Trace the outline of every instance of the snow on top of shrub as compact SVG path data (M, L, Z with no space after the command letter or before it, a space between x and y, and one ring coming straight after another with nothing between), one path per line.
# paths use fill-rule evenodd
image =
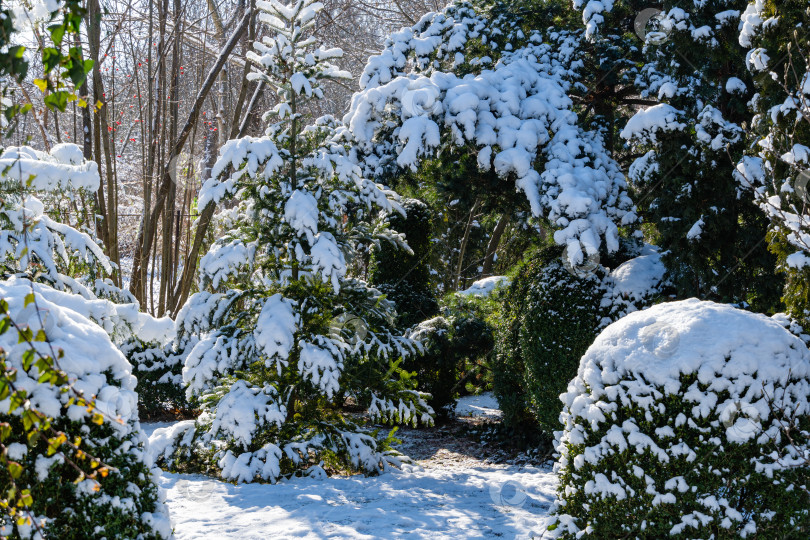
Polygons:
M605 413L613 407L604 402L631 402L643 408L650 407L654 401L650 396L661 391L672 394L685 392L688 400L694 403L693 414L705 417L715 414L724 419L741 407L754 408L762 419L768 417L767 395L773 396L775 384L785 385L790 377L798 380L792 390L799 415L810 413L810 352L800 340L770 318L712 302L689 300L661 304L629 315L610 325L600 334L582 358L577 377L561 397L565 405L564 420L576 416L588 420L592 427L607 421ZM583 441L585 427L568 422L563 440L574 442ZM727 440L736 441L759 431L734 429L731 425L726 431ZM687 389L681 388L680 375L697 374L697 382ZM765 435L775 436L779 425L762 426ZM728 391L728 397L721 401L717 396ZM698 383L708 385L706 391L698 389Z
M37 150L27 146L5 148L0 156L0 170L5 171L3 175L3 182L26 182L33 176L31 187L38 191L48 191L84 189L95 192L98 188L100 181L97 164L92 161L83 161L81 149L74 144L64 143L54 147L50 153Z
M492 276L475 281L472 285L466 289L458 292L458 294L470 296L485 297L490 295L496 288L501 287L508 286L510 282L510 278L506 276Z
M626 261L610 272L609 277L614 295L624 297L636 303L647 299L660 288L666 270L659 251L656 247L646 244L640 255Z
M164 343L173 337L175 330L174 322L169 317L157 318L139 311L138 303L118 304L106 299L100 299L89 293L85 296L57 290L41 283L34 283L34 290L48 302L76 313L92 321L116 343L122 342L132 337L137 337L143 340ZM30 284L29 280L13 277L3 283L10 287L27 287L30 293Z
M664 132L682 130L686 127L686 124L677 121L684 113L667 104L659 104L638 111L628 122L620 134L621 137L629 140L634 138L641 139L649 139L656 142L658 133Z
M788 433L790 422L810 415L810 352L801 340L785 330L777 320L721 304L692 299L662 304L626 316L605 329L582 357L577 375L560 398L564 404L560 418L565 430L556 434L559 459L556 465L561 481L548 534L552 537L576 538L587 532L599 538L615 535L663 538L671 535L707 538L719 530L729 537L779 537L807 518L806 494L798 488L807 453L806 436L798 430Z
M34 284L33 290L36 302L24 307L24 300L32 291L31 282L23 279L14 279L0 282L0 296L8 302L10 315L17 325L28 325L34 333L43 328L50 342L33 342L38 352L46 356L52 356L55 350L62 349L65 355L58 360L60 368L66 372L75 389L88 397L96 396L96 409L112 419L121 418L125 424L109 423L128 434L131 429L129 422L137 420L137 397L135 393L136 379L131 373L131 366L101 327L90 320L90 313L96 306L80 297L59 292L40 284ZM26 370L18 369L16 385L28 391L32 407L52 417L58 417L71 395L48 383L39 383L30 377ZM17 332L6 332L0 336L0 347L7 351L13 365L21 365L23 352L30 349L29 343L17 343ZM74 405L67 410L71 419L76 420L90 416L85 407ZM8 411L8 398L0 402L0 411ZM112 381L105 376L105 372L111 373Z

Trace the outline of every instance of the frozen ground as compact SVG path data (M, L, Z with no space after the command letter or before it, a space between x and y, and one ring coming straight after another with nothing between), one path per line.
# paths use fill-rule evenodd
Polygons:
M465 538L530 538L543 532L549 506L554 496L556 477L549 469L525 464L525 458L499 460L500 453L480 442L454 437L449 427L432 430L400 430L401 450L412 456L418 465L376 477L334 477L322 480L298 478L275 485L259 484L232 485L201 476L163 473L162 479L177 539L206 538L226 539L347 538L403 538L458 539ZM483 411L499 413L487 395L461 400L459 410L467 416ZM143 424L148 434L169 424Z

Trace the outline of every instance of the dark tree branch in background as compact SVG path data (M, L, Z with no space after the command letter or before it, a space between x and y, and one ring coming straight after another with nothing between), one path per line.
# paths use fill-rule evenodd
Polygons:
M249 10L244 15L220 54L215 64L211 69L202 87L197 94L187 120L174 143L168 160L164 167L161 181L154 204L150 210L151 216L158 216L163 210L169 189L173 181L171 169L175 158L179 156L193 126L201 112L203 103L214 84L228 57L248 27L252 15ZM130 291L142 302L145 296L143 286L146 275L146 260L152 248L156 230L154 226L145 227L143 219L139 229L134 258Z

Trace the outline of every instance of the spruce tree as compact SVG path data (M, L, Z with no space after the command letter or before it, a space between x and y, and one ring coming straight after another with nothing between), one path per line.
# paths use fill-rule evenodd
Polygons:
M188 355L183 372L189 396L199 400L204 410L191 431L178 428L180 454L196 456L201 467L214 466L225 479L238 481L275 480L293 473L322 474L326 468L376 473L400 462L388 443L343 414L344 405L362 406L373 420L392 423L432 423L431 410L400 369L401 358L415 351L419 344L395 331L392 303L363 281L351 275L352 262L374 245L388 241L407 249L401 238L379 219L380 211L400 210L395 194L364 178L341 139L343 129L329 116L305 124L314 101L323 98L322 81L349 77L329 61L341 57L341 50L317 48L311 33L320 4L309 0L300 0L290 5L273 0L258 3L260 19L270 32L247 56L253 67L250 79L263 81L278 94L278 104L263 117L269 122L264 136L227 141L199 199L200 208L212 202L226 206L236 224L215 242L200 263L200 292L191 297L179 315L178 328L201 338Z

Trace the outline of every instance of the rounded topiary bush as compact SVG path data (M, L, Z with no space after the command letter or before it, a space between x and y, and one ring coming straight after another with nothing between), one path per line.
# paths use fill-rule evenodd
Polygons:
M104 305L21 279L0 281L0 296L5 302L0 334L0 357L5 368L0 403L0 418L3 459L11 466L0 468L0 493L5 500L26 492L14 517L6 506L0 513L0 538L93 539L157 539L171 537L172 532L165 506L159 496L157 481L159 473L146 455L147 439L140 427L137 415L136 380L125 357L113 344L105 331L85 315ZM56 380L42 375L49 361L60 375ZM38 418L47 418L51 426L30 420L32 411ZM77 404L80 397L92 403L92 407ZM20 338L30 330L30 338Z
M583 357L576 377L562 396L564 430L558 434L560 484L549 529L551 537L574 538L642 537L647 538L808 538L810 514L807 475L810 356L807 346L771 319L723 305L693 299L663 304L631 314L605 328Z
M542 250L521 267L506 294L499 337L494 379L494 390L504 414L504 423L513 427L536 423L549 435L558 428L560 411L559 394L565 390L567 382L575 375L581 356L596 337L603 312L601 304L605 292L602 283L604 271L600 268L578 275L566 268L561 259L562 249L554 246Z

